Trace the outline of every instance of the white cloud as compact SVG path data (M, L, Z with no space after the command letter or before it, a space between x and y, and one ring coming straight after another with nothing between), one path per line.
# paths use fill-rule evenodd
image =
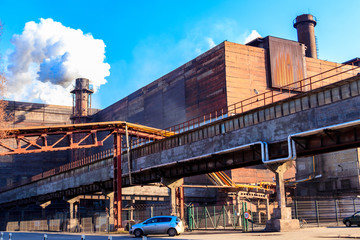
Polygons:
M11 99L25 101L38 101L46 103L66 105L71 105L73 101L69 92L72 88L74 80L79 77L89 78L96 92L100 86L106 83L106 78L109 74L110 65L105 62L105 45L103 41L98 39L94 39L91 34L84 34L81 30L77 30L64 26L59 22L54 21L51 19L40 19L40 23L30 22L26 23L24 30L20 35L14 35L11 42L14 46L14 51L7 56L7 65L8 91Z
M208 44L208 47L211 48L215 47L216 45L213 39L209 37L207 37L205 38Z

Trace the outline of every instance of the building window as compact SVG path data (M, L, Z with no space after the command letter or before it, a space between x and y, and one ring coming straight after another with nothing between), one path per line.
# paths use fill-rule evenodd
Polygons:
M351 187L350 180L348 179L344 179L346 180L341 180L341 188L344 189L350 189Z

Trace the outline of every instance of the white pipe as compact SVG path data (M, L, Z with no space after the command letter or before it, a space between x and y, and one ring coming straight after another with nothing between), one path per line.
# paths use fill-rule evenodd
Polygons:
M297 158L295 142L292 138L297 137L302 137L314 134L321 132L325 130L336 129L360 125L360 120L355 120L349 122L333 125L316 129L306 131L289 135L287 140L288 142L288 156L284 158L281 158L269 160L268 151L268 146L266 142L260 141L240 146L219 151L212 153L190 158L170 163L158 165L155 167L162 167L174 165L178 163L182 163L211 157L211 156L220 154L224 154L236 151L247 148L259 144L261 145L261 149L262 161L264 164L279 163L291 160L295 160ZM147 168L135 171L134 173L142 172L143 171L153 169L153 167L149 167ZM130 174L124 174L125 177Z
M265 145L267 154L267 158L263 158L263 163L265 164L278 163L296 159L296 150L295 152L295 156L294 153L293 153L295 149L295 144L292 139L291 140L292 135L289 135L288 138L288 153L289 153L287 157L283 158L281 158L269 160L268 153L268 147L266 143Z
M320 128L306 131L294 134L293 134L290 136L291 138L296 137L303 137L318 133L322 132L325 130L332 130L344 128L353 126L360 125L360 121L359 119L357 120L351 121L339 124L332 125L325 127ZM293 150L293 154L295 157L296 159L296 152L295 143L292 139L294 147Z
M261 148L261 150L262 162L266 162L268 158L267 144L265 142L259 141L258 142L254 142L252 143L239 146L223 150L222 150L208 154L203 155L195 157L189 158L174 162L158 165L157 164L156 168L160 167L164 167L186 162L203 159L204 158L208 158L213 156L214 155L224 154L248 148L252 146L260 144ZM136 173L144 171L153 169L155 167L148 167L148 168L137 170L132 173ZM123 174L123 176L127 176L130 174Z
M289 154L287 157L278 159L268 160L268 159L262 162L265 164L274 163L278 163L296 159L297 157L295 142L292 138L297 137L303 137L311 135L322 132L325 130L331 130L344 128L353 126L360 125L360 120L353 120L355 121L351 121L339 124L332 125L316 129L306 131L289 135L288 138L288 150ZM267 148L267 143L266 146Z

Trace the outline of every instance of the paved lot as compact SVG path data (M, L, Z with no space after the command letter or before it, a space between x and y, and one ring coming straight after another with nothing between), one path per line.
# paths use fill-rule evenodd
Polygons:
M360 239L360 227L352 227L348 228L340 226L338 227L332 227L310 228L301 229L297 231L291 232L272 233L270 232L260 232L244 233L237 231L200 231L188 232L176 237L170 237L165 235L153 236L149 236L148 239L157 240L173 239L174 240L190 240L194 239L209 240L220 240L224 239L229 240L247 239L251 240L255 239L278 240L287 240L294 239L298 240L321 239ZM35 233L13 232L12 235L12 240L44 240L44 233ZM81 234L66 234L46 233L48 236L47 240L81 240ZM126 234L118 234L114 235L111 235L113 240L128 240L130 239L135 240L135 238ZM105 235L86 235L86 240L107 240L109 236ZM3 240L9 240L9 233L5 232Z

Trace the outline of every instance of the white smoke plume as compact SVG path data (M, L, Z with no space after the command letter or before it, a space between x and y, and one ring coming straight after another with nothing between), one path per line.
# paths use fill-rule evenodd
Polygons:
M244 42L244 44L246 44L257 38L261 37L261 36L256 30L252 30L252 33L251 31L250 35L247 36Z
M103 41L98 39L94 39L91 34L84 34L80 29L76 30L62 25L62 24L51 19L40 19L40 23L30 22L26 23L23 32L19 35L14 35L12 39L14 50L8 57L7 73L9 98L19 101L36 101L53 104L68 105L72 105L72 98L69 92L73 87L75 79L81 77L88 78L93 86L95 92L106 82L105 78L110 75L110 65L105 62L105 45Z

